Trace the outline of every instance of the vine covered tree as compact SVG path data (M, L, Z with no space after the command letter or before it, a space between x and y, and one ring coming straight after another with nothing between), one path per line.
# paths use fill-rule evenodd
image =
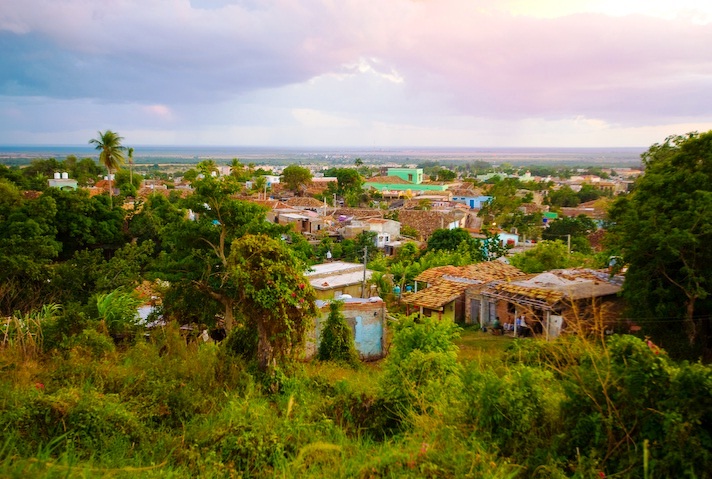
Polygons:
M229 275L235 286L235 306L239 308L247 326L257 330L258 344L257 348L258 364L261 370L266 371L276 362L293 355L303 346L307 329L312 324L312 320L318 313L315 302L316 298L315 292L304 276L306 265L283 241L264 235L246 234L233 242L228 261Z
M124 154L125 147L121 143L123 139L120 135L110 130L104 132L98 131L98 137L90 140L89 143L95 145L95 149L100 151L99 158L100 162L107 168L109 181L110 209L113 205L112 172L118 170L125 161Z
M231 198L237 187L236 183L209 176L193 181L194 193L185 200L184 205L192 211L194 220L172 222L161 228L163 252L160 267L172 285L171 289L179 293L184 300L186 296L205 296L219 303L223 309L225 328L229 331L233 326L237 300L238 288L228 273L228 259L233 240L249 233L255 234L262 233L276 236L286 231L288 227L273 224L265 220L265 210L260 206ZM209 309L202 306L201 313Z
M712 184L712 131L703 134L693 133L682 136L669 136L663 144L654 144L642 157L646 171L638 181L632 194L617 200L611 210L612 232L628 266L623 292L628 301L631 316L638 318L651 334L662 335L669 341L685 336L690 345L679 347L689 353L691 345L695 355L701 354L706 361L712 361L712 298L709 294L712 288Z

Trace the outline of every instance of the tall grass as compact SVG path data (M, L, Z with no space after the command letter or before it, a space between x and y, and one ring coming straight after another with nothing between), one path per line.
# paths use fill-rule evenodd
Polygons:
M645 342L631 337L607 338L589 327L587 332L548 343L529 339L510 341L507 351L483 345L487 360L458 362L457 329L437 322L404 320L395 328L392 354L387 360L355 369L329 361L284 366L265 382L248 361L221 345L190 342L175 328L167 328L114 349L107 334L86 329L54 351L44 352L36 330L22 343L14 329L0 353L0 477L34 478L99 477L217 477L315 477L382 478L411 477L594 477L602 473L619 477L672 477L677 470L690 477L709 478L712 464L712 375L708 366L673 362ZM475 349L477 337L466 340Z

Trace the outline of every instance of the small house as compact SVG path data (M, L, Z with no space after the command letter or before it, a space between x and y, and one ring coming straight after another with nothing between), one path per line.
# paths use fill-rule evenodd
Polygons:
M369 295L363 290L374 272L365 268L364 264L335 261L312 266L305 276L315 290L317 299L327 300L328 299L338 299L343 296L350 297L364 297Z
M379 359L385 356L386 315L387 311L385 303L379 296L369 298L342 298L341 312L344 316L351 329L355 347L362 360L370 360ZM317 300L316 304L320 311L320 315L316 318L315 327L307 338L306 353L307 359L314 357L318 350L322 330L330 312L330 301Z

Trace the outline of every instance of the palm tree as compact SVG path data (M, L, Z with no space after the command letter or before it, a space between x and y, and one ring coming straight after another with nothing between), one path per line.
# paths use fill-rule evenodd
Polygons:
M134 148L130 147L127 151L128 155L128 160L130 172L130 183L133 187L133 179L132 175L133 165L133 158Z
M99 160L108 169L110 204L110 208L113 208L113 194L111 178L112 178L112 170L118 170L124 162L124 152L125 148L121 144L123 138L116 133L110 130L104 132L98 131L98 137L90 140L89 143L95 145L96 150L100 150Z

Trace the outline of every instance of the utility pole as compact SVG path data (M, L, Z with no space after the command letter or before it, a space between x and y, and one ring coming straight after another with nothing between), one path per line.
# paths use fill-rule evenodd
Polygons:
M366 284L366 272L368 253L368 248L366 245L364 248L364 257L363 261L364 265L363 275L362 290L362 298L365 298Z
M569 234L567 234L567 252L570 256L571 252L571 235Z

